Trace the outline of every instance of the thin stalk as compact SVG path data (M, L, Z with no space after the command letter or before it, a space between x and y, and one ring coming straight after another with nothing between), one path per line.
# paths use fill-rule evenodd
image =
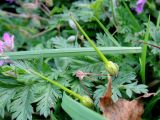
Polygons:
M66 92L72 95L80 100L80 101L83 100L83 97L80 95L76 93L65 87L59 83L48 78L37 72L33 70L31 70L32 73L38 76L47 81L60 88Z
M157 21L156 28L158 29L160 25L160 10L159 12Z
M106 29L104 25L97 19L98 18L94 16L95 20L97 21L100 26L104 31L106 34L112 41L116 46L120 46L120 45L116 40L110 33L108 30L109 29Z
M50 20L43 17L36 15L25 14L21 15L23 14L18 14L6 11L0 10L0 14L3 16L8 17L16 17L25 19L29 19L35 17L39 19L43 20L47 22Z
M147 42L141 41L137 41L137 42L149 45L149 46L156 47L154 48L160 49L160 46L155 45Z
M98 49L94 43L88 36L78 23L72 15L71 17L72 19L75 23L79 29L89 42L95 50L99 56L103 61L104 63L108 64L109 61L107 59L102 52Z
M141 60L140 58L141 62L140 60L141 64L141 76L143 84L145 84L145 76L146 64L146 60L147 48L147 44L144 44L142 49ZM147 29L145 35L144 42L147 42L149 38L150 28L150 16L149 18L147 26Z
M115 25L117 25L116 17L115 12L115 11L114 7L115 9L114 5L113 0L109 1L111 2L111 6L113 18Z
M54 29L56 27L54 26L52 27L47 29L43 31L31 36L31 38L35 38L40 36Z

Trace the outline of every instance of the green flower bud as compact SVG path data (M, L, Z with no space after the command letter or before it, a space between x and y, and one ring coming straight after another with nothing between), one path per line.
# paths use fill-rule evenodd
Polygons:
M92 99L88 96L82 96L83 98L84 99L80 101L83 105L89 108L92 108L93 107L93 103Z
M119 71L119 66L115 63L114 63L111 61L109 61L109 62L105 64L105 67L110 75L115 76L117 76Z

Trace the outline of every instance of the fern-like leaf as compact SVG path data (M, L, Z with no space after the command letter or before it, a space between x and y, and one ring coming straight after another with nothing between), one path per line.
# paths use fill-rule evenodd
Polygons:
M14 88L8 89L10 88L0 88L0 115L3 119L5 112L5 108L6 106L9 111L9 106L11 102L11 100L15 94L15 89Z
M38 98L34 101L39 103L37 103L36 111L41 113L40 114L40 115L44 115L46 117L50 115L50 109L55 107L56 103L59 98L61 98L61 91L56 87L49 83L45 83L41 84L41 91L38 91L36 94L40 97L36 97ZM37 86L38 87L40 84Z
M33 109L31 105L31 103L33 99L33 95L31 89L31 87L29 86L23 86L25 87L20 87L16 89L16 93L11 104L10 109L10 110L12 114L12 119L15 119L16 117L16 120L32 120L32 117Z
M104 34L100 33L98 33L96 34L97 42L98 47L99 46L106 47L110 47L115 46L113 42Z

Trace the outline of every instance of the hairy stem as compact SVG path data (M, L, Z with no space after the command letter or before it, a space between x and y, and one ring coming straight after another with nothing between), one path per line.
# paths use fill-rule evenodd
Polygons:
M65 87L59 83L46 77L39 73L33 70L31 70L32 73L38 76L47 81L60 88L66 92L72 95L80 100L83 100L83 97L80 95L76 93Z

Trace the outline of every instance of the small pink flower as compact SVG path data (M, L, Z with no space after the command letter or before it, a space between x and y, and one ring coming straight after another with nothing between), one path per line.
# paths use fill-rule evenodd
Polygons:
M8 33L4 33L3 38L4 42L4 46L3 44L5 51L9 51L13 50L14 46L14 35L9 36L11 35Z
M137 0L137 4L136 2L137 8L136 6L136 11L138 14L142 13L144 5L145 5L146 1L147 0Z
M12 51L14 47L14 35L9 36L11 35L8 33L4 33L3 36L3 40L5 41L0 40L0 54L4 54L2 53L5 52ZM8 63L9 61L9 63L12 61L8 60L0 60L0 65L1 67L4 63Z
M83 79L86 75L87 74L82 71L78 70L76 73L76 77L80 78L79 79L79 80L83 80Z

